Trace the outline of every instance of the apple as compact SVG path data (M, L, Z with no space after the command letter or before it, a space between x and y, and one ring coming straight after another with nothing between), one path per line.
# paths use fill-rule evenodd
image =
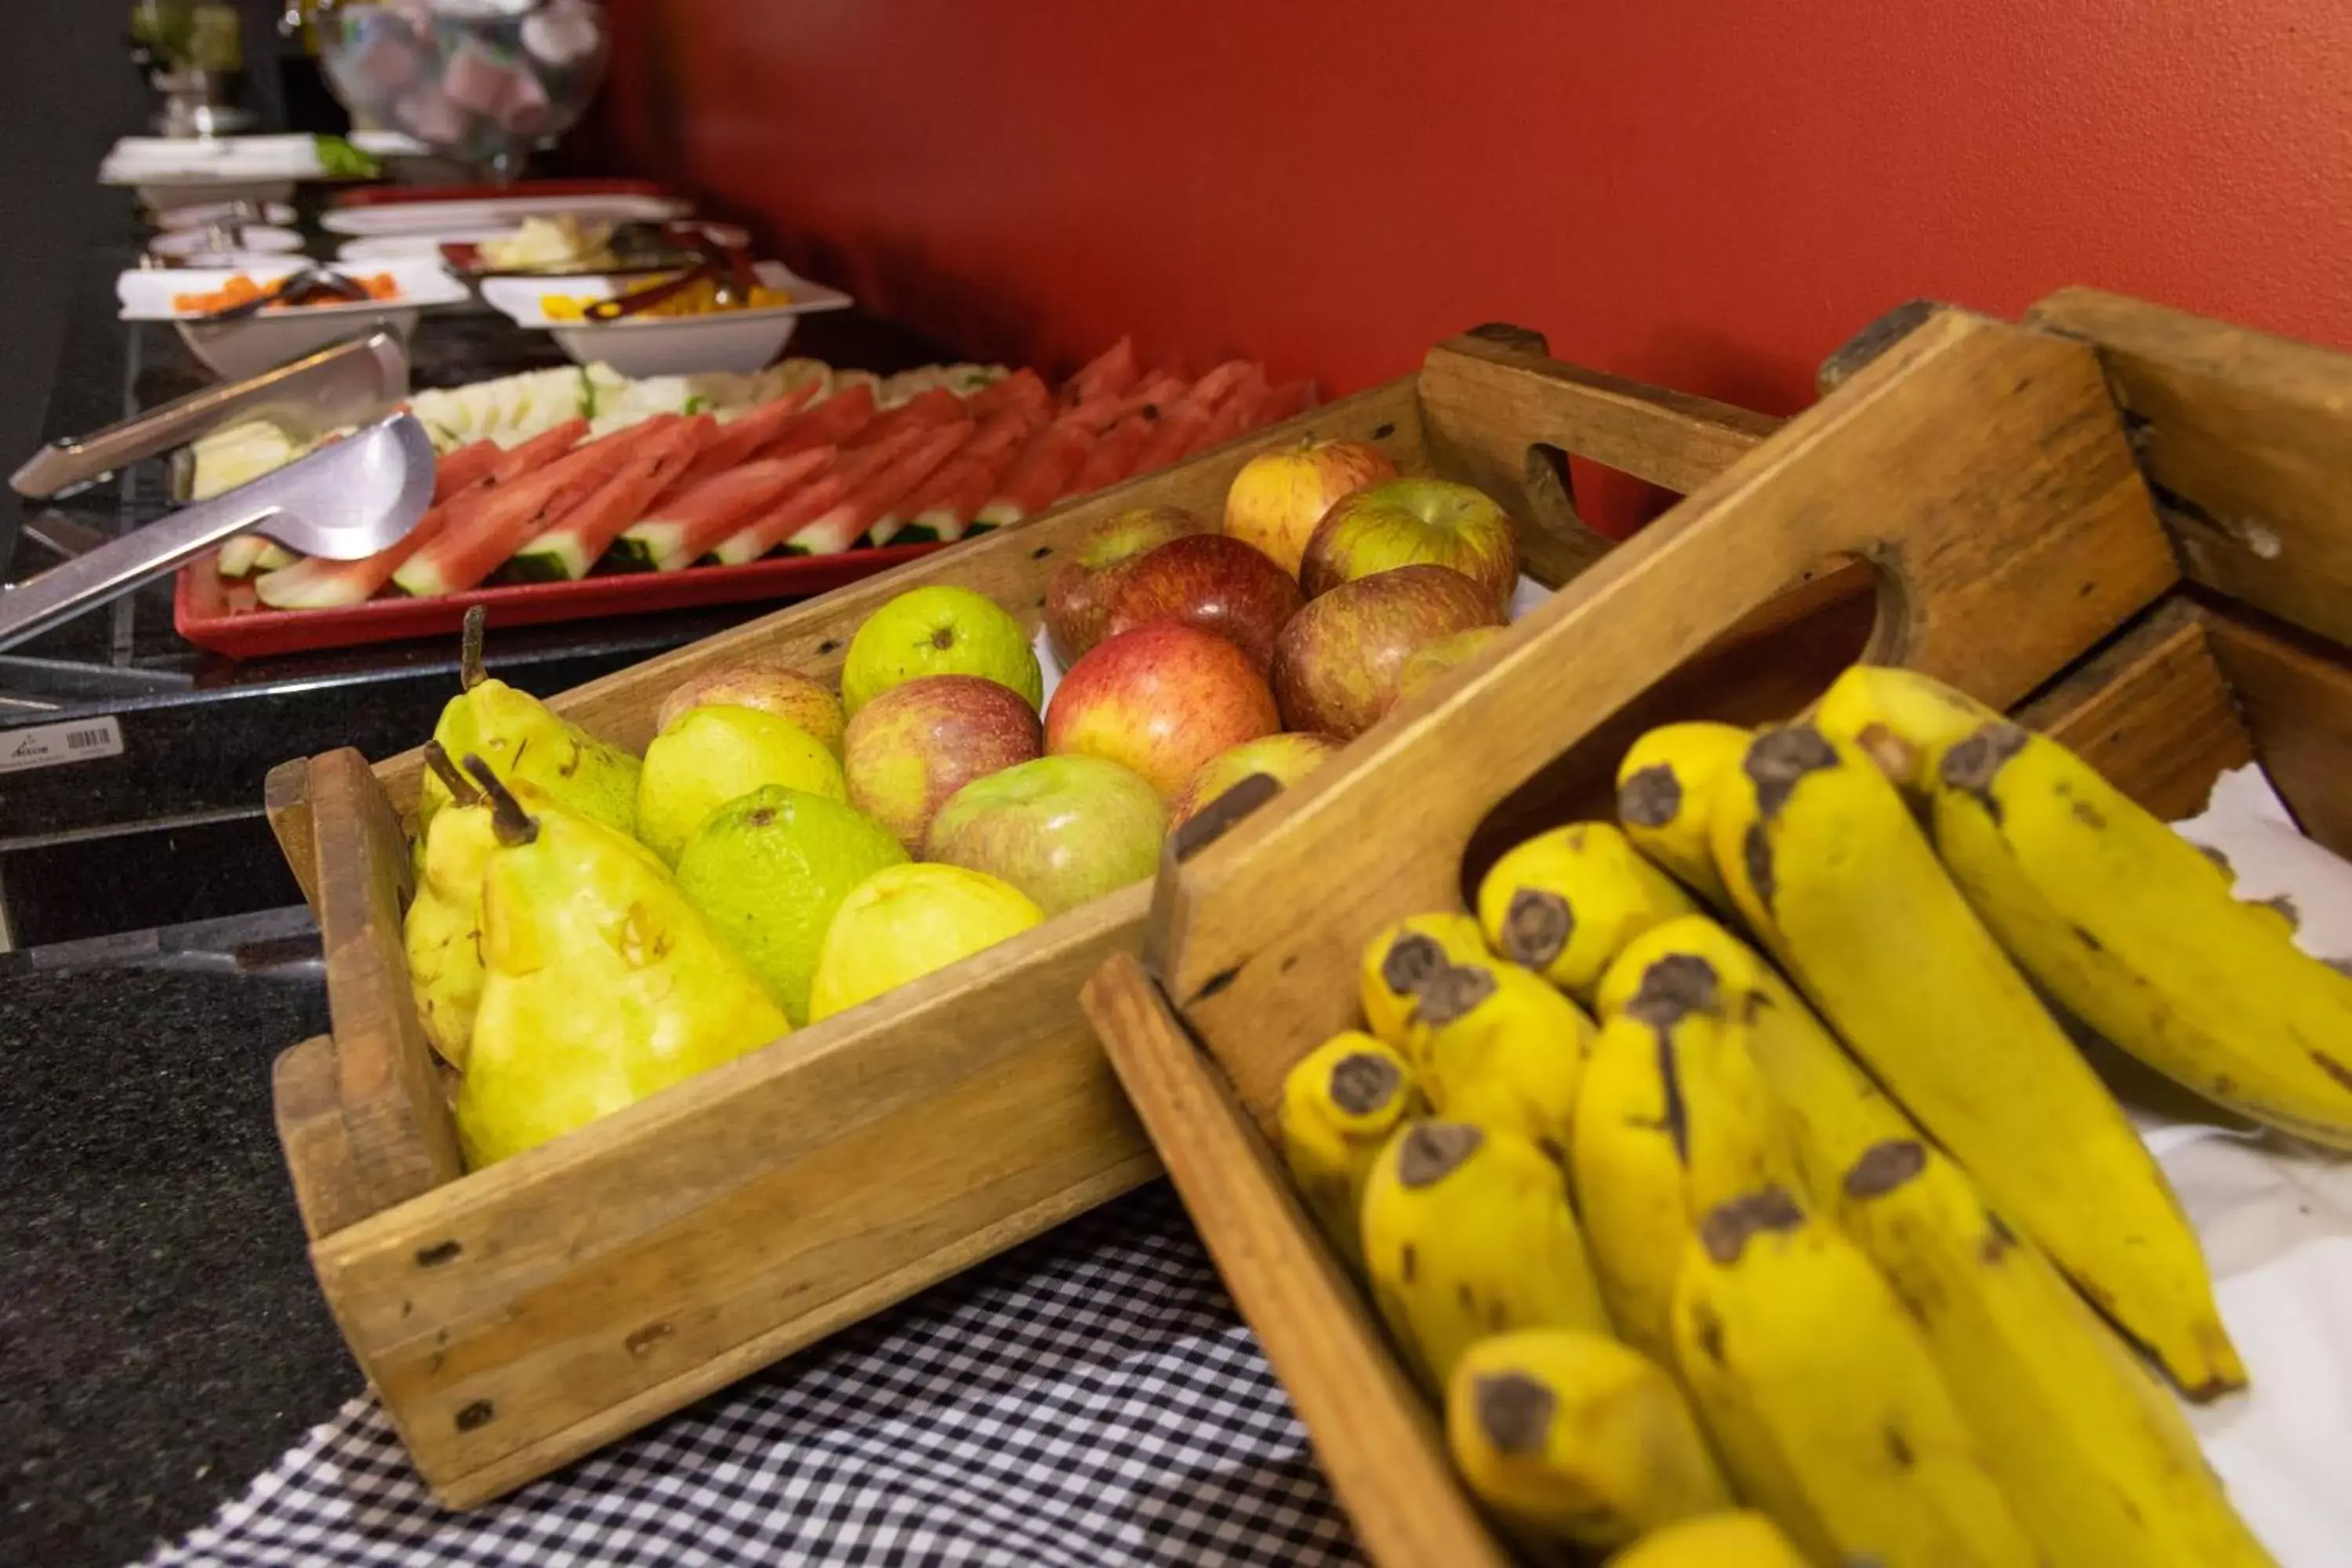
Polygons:
M687 680L666 696L656 717L656 732L667 729L673 720L693 707L719 704L745 707L770 712L798 726L838 756L843 750L844 717L840 700L822 683L780 663L757 659L714 668Z
M1216 799L1253 774L1265 774L1285 788L1316 769L1345 743L1331 735L1286 731L1246 742L1222 753L1202 766L1193 776L1171 810L1171 828L1179 827Z
M1129 768L1092 755L1042 756L972 781L954 795L932 819L922 858L989 874L1017 888L1050 916L1156 874L1168 811L1151 784Z
M1043 735L1037 714L1020 694L995 681L971 675L942 674L918 678L889 689L863 705L846 726L844 761L849 803L894 835L912 854L919 851L934 815L951 796L972 780L1039 756Z
M1507 613L1518 574L1515 528L1509 517L1487 496L1472 487L1433 479L1407 477L1358 490L1338 500L1318 524L1306 547L1300 573L1301 585L1311 599L1346 583L1406 565L1429 564L1451 568L1486 588L1499 611Z
M1222 534L1196 534L1164 542L1134 562L1111 598L1103 635L1111 637L1158 621L1174 621L1224 637L1241 647L1263 675L1269 668L1279 630L1304 605L1304 597L1293 578L1261 551L1240 540Z
M1497 626L1478 626L1438 639L1417 649L1406 658L1400 669L1396 702L1402 702L1429 687L1448 671L1473 659L1505 629Z
M1379 448L1358 441L1310 439L1258 455L1242 468L1228 490L1223 532L1256 547L1296 578L1309 538L1330 506L1343 497L1364 487L1396 478L1397 469Z
M1474 626L1502 625L1503 616L1486 587L1447 567L1415 563L1344 583L1309 602L1278 638L1272 681L1288 727L1350 739L1373 724L1394 700L1404 662L1416 649Z
M1045 610L1045 621L1053 648L1066 669L1103 638L1110 602L1130 570L1149 552L1171 541L1203 531L1202 523L1191 514L1174 507L1157 506L1127 510L1099 521L1081 536L1048 581Z
M1268 684L1235 643L1181 623L1162 621L1104 639L1067 671L1046 707L1045 741L1050 754L1087 754L1119 763L1144 776L1163 800L1172 800L1203 763L1239 742L1277 731L1283 727Z

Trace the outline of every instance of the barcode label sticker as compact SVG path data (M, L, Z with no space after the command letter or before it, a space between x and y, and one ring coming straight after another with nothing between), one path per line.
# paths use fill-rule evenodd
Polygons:
M125 751L117 718L106 716L12 730L0 730L0 774L120 755Z

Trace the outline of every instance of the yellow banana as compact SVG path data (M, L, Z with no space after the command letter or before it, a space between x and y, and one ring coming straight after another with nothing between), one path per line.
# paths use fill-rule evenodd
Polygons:
M2273 910L2233 899L2228 876L2194 846L2116 789L2063 744L1998 719L1942 752L1932 795L1937 845L1954 879L2000 940L2055 999L2134 1058L2197 1092L2269 1124L2338 1149L2352 1149L2352 979L2295 948Z
M1907 1137L1880 1143L1862 1155L1846 1174L1838 1219L1911 1313L1994 1473L2052 1568L2263 1568L2273 1562L2235 1514L2178 1409L2032 1245L2012 1234L1948 1156Z
M1603 1300L1620 1335L1638 1351L1671 1363L1670 1310L1675 1284L1692 1231L1675 1131L1680 1085L1669 1088L1651 1029L1620 1016L1603 1023L1576 1104L1570 1166L1578 1213Z
M1364 1264L1359 1225L1362 1191L1372 1163L1394 1130L1412 1114L1415 1097L1411 1071L1402 1056L1383 1041L1349 1030L1334 1037L1304 1058L1286 1076L1278 1114L1285 1160L1307 1205L1344 1259L1360 1274Z
M1827 1222L1807 1215L1787 1190L1769 1187L1719 1206L1701 1221L1676 1291L1674 1321L1678 1366L1737 1487L1764 1510L1819 1563L1869 1562L1889 1568L2036 1563L2038 1556L1993 1478L1906 1310L1860 1252Z
M1608 963L1629 940L1666 919L1697 910L1682 889L1640 854L1619 828L1609 823L1586 822L1548 831L1507 850L1482 879L1475 897L1479 924L1496 952L1541 974L1581 1000L1589 1000Z
M1711 965L1727 994L1726 1009L1742 1020L1749 1053L1767 1087L1787 1149L1808 1198L1826 1213L1835 1209L1846 1171L1870 1148L1887 1140L1919 1136L1916 1126L1833 1037L1769 961L1709 917L1689 916L1660 925L1630 944L1605 977L1597 1004L1605 1017L1623 1009L1650 963L1675 953L1703 959Z
M1612 1551L1663 1526L1731 1507L1731 1499L1681 1391L1662 1366L1601 1333L1539 1328L1481 1339L1460 1358L1445 1389L1444 1423L1449 1449L1469 1489L1515 1533L1536 1542Z
M1415 1014L1423 1086L1433 1110L1441 1117L1513 1132L1529 1141L1555 1163L1566 1166L1578 1089L1597 1030L1583 1011L1538 975L1511 963L1493 959L1453 965L1424 984Z
M1712 824L1718 868L1742 912L1832 1024L1923 1128L1966 1166L2106 1314L2154 1355L2184 1391L2203 1399L2244 1384L2244 1370L2220 1319L2197 1240L2159 1171L2114 1100L1950 882L1886 776L1852 747L1805 725L1761 734L1717 798Z
M1441 1394L1462 1353L1477 1339L1513 1329L1538 1327L1580 1328L1606 1333L1609 1328L1558 1169L1528 1141L1454 1121L1413 1122L1394 1135L1376 1160L1364 1192L1361 1230L1375 1304L1428 1389Z
M1626 752L1617 773L1618 812L1625 834L1636 847L1720 910L1730 905L1713 860L1707 826L1708 812L1718 777L1738 765L1751 735L1737 726L1706 721L1671 723L1647 731Z
M1654 1531L1608 1559L1603 1568L1804 1568L1804 1563L1787 1537L1764 1513L1744 1510L1684 1521Z
M1930 784L1935 755L2000 713L1949 685L1917 672L1891 667L1858 665L1849 668L1826 689L1811 720L1813 726L1832 739L1847 742L1870 758L1913 799L1923 799Z
M1360 968L1360 996L1370 1033L1411 1055L1413 1005L1421 986L1449 964L1473 963L1491 956L1476 920L1465 912L1452 911L1414 915L1391 925L1374 936L1365 946Z

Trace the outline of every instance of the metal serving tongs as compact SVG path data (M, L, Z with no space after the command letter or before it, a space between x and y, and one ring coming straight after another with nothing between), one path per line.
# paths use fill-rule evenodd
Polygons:
M359 560L403 539L429 508L436 473L435 451L421 422L405 411L324 447L228 494L186 508L0 593L0 650L15 646L167 574L237 534L257 531L299 552L332 560Z

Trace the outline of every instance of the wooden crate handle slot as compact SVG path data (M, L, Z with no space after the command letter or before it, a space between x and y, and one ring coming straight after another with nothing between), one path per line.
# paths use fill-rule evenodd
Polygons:
M1080 1002L1233 1295L1299 1412L1321 1465L1368 1555L1377 1563L1502 1568L1510 1562L1454 1482L1431 1405L1410 1382L1366 1310L1360 1290L1333 1257L1291 1190L1288 1177L1213 1067L1202 1059L1136 958L1121 953L1108 960L1085 985Z
M1949 310L1937 315L1517 625L1438 702L1414 704L1366 738L1360 765L1310 776L1159 883L1147 951L1155 972L1229 1073L1244 1105L1269 1126L1282 1075L1299 1056L1352 1019L1360 944L1387 921L1419 910L1456 907L1463 850L1492 805L1810 568L1838 555L1868 560L1881 575L1881 609L1869 656L1925 668L2003 708L2026 695L2169 587L2177 573L2092 354L2080 344Z

